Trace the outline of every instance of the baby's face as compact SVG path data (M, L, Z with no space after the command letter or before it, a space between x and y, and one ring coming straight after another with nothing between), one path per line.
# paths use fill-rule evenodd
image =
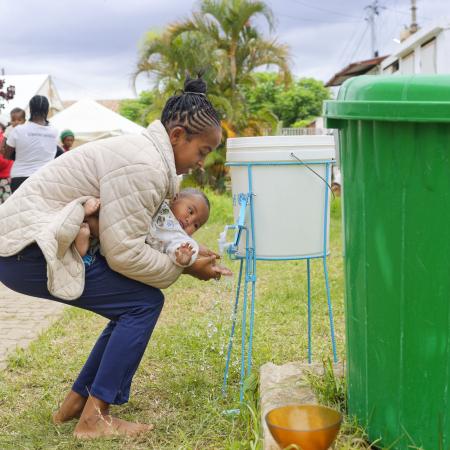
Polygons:
M12 113L11 116L10 125L11 123L12 127L16 127L18 125L25 123L25 119L21 113Z
M172 212L185 232L190 236L203 225L208 220L209 214L208 206L203 198L199 195L183 195L178 197L172 202L171 207Z

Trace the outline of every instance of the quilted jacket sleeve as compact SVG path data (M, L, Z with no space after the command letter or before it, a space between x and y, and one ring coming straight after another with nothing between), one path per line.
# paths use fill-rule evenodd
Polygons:
M114 270L129 278L139 281L157 288L166 288L175 281L181 273L182 269L173 264L167 255L153 249L145 241L152 218L160 204L164 200L167 181L164 174L146 164L127 165L104 176L100 181L100 196L101 200L100 221L100 240L102 251L110 267Z

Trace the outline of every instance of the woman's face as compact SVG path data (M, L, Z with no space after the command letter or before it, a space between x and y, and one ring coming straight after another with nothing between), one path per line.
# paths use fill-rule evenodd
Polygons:
M205 130L202 134L194 135L189 135L183 127L177 126L170 130L169 135L173 149L177 174L182 174L186 173L191 169L198 168L202 168L206 157L211 151L217 148L221 141L222 131L220 127L211 127Z

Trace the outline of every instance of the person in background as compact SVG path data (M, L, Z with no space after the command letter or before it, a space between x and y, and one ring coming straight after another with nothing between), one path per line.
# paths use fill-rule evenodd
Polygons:
M75 138L74 134L71 130L67 129L61 133L60 138L61 143L64 151L65 152L69 151L72 148Z
M24 124L26 121L26 114L24 110L20 108L16 107L10 111L10 121L9 125L6 130L5 134L8 135L12 130L14 128L18 125Z
M7 122L6 124L0 116L0 146L3 141L5 131L7 126Z
M28 122L24 124L16 126L7 137L5 152L6 158L10 159L13 152L15 152L15 161L11 170L11 191L14 193L24 181L39 169L55 158L58 134L57 130L50 126L47 117L49 109L49 104L48 100L45 96L37 95L29 101L30 114L30 118Z
M15 108L10 111L10 120L9 124L1 135L0 144L0 204L6 201L6 199L12 194L10 180L10 176L15 157L14 153L10 155L10 159L4 158L4 153L6 146L6 141L8 136L16 126L25 123L26 119L25 112L22 108Z
M15 108L10 111L10 120L6 127L4 131L4 138L1 146L0 147L3 155L6 145L6 141L8 136L17 125L25 124L26 120L26 114L24 110L20 108ZM13 157L9 159L14 159Z
M14 162L6 159L0 153L0 204L4 202L11 195L10 182L9 178L10 174L11 167ZM4 136L4 132L6 128L6 124L0 121L0 148L4 147L3 146Z

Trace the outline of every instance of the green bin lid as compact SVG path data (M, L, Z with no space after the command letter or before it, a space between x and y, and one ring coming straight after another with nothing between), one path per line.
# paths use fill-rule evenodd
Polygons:
M327 120L327 126L338 127L338 123L331 119L397 121L420 122L450 122L450 75L369 75L355 77L348 80L340 88L337 100L324 102L324 115Z

